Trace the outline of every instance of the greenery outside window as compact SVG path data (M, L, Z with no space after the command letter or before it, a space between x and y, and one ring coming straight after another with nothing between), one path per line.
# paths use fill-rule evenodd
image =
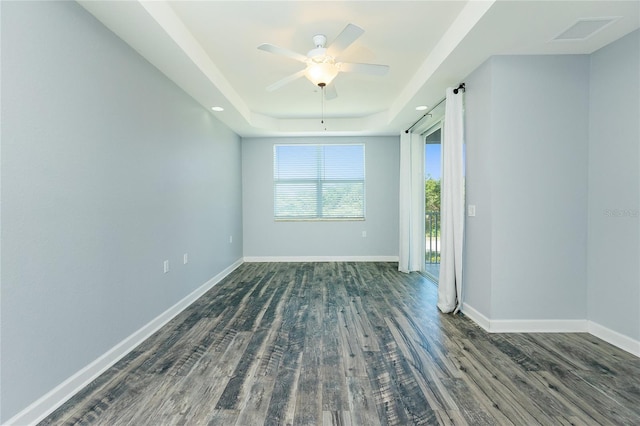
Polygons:
M276 220L363 220L365 209L365 179L364 144L275 144L274 149L274 215Z

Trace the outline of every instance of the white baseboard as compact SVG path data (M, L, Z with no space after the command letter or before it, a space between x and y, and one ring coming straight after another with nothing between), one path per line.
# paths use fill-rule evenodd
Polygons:
M537 333L584 332L588 332L588 320L565 320L561 319L551 320L492 320L488 318L468 304L462 304L461 311L486 331L492 333Z
M468 317L479 326L486 331L490 333L491 326L491 322L488 318L472 307L468 304L462 303L460 309L463 314Z
M634 339L589 320L491 320L468 304L462 304L461 311L469 318L486 331L490 333L560 333L587 332L619 348L636 356L640 357L640 341Z
M564 320L559 319L555 320L491 320L490 333L564 333L587 332L587 320Z
M634 355L640 357L640 340L636 340L627 336L610 329L592 321L589 321L588 328L589 333L609 343Z
M89 364L10 419L4 424L9 425L30 425L38 423L131 351L190 305L219 282L242 264L244 260L240 259L231 265L195 290L141 328L126 338Z
M399 260L398 256L249 256L244 258L244 262L250 263L263 262L396 262Z

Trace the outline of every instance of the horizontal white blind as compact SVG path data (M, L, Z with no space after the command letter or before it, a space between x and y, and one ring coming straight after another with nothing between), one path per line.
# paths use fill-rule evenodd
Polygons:
M276 219L363 219L365 208L365 183L364 144L339 145L335 144L319 145L292 145L276 144L274 148L274 214Z

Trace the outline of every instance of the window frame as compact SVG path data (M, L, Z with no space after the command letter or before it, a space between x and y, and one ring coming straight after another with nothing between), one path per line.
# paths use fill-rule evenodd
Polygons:
M274 221L278 222L297 221L317 222L336 221L364 221L366 218L366 144L363 142L356 142L352 143L277 143L273 145L273 168L272 172L273 182L273 213ZM357 146L362 148L362 179L326 179L322 177L321 165L322 163L322 155L325 147L335 147L338 146ZM362 183L362 216L325 217L321 215L324 209L323 198L323 186L329 184L341 184L356 183ZM278 216L277 207L277 188L279 183L314 184L316 193L315 215L298 217L290 216ZM316 154L316 172L314 178L277 178L277 153L278 147L316 147L318 150Z

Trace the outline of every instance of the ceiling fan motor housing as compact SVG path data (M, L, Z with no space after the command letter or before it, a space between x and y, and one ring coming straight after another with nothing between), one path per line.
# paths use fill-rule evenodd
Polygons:
M318 35L313 36L313 41L315 46L318 47L325 47L327 39L325 35L321 34L316 34Z
M313 40L315 48L311 50L307 53L309 59L316 59L319 63L322 58L326 56L326 48L325 48L327 37L321 34L313 36Z

